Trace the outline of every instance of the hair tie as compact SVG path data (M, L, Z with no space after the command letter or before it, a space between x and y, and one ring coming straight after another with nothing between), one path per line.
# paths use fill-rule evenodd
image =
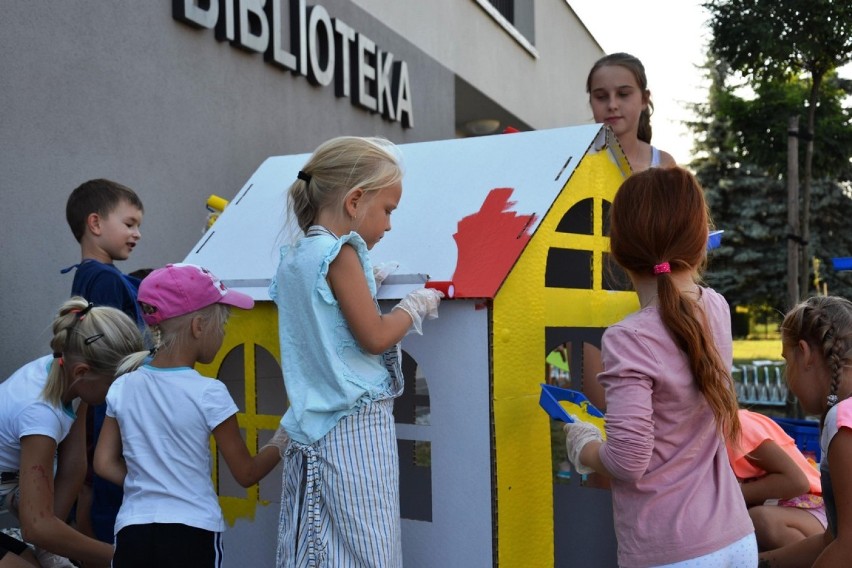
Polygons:
M312 175L308 174L301 170L299 170L297 174L297 178L304 181L308 184L310 183L312 179Z
M66 336L64 346L67 349L69 345L71 336L80 321L82 321L95 305L91 302L88 302L87 306L81 309L75 308L67 312L76 316L66 330ZM88 345L92 343L101 337L103 337L103 333L98 336L93 335L85 339L85 344Z
M837 404L838 400L838 398L837 394L829 394L827 397L827 404L828 408L830 408Z
M78 320L82 320L85 316L85 315L89 313L94 306L93 302L89 302L87 306L81 310L79 310L77 314Z
M670 273L671 271L670 265L667 261L654 266L653 270L655 275L658 275L664 273Z
M74 322L84 319L85 315L89 313L94 306L93 302L88 302L87 306L81 309L77 308L70 309L68 313L76 314L77 318Z

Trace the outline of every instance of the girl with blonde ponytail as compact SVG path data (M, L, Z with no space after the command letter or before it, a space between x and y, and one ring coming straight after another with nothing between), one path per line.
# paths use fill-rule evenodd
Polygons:
M225 384L196 372L195 365L212 363L222 345L230 308L250 309L255 304L251 297L228 288L208 270L192 264L169 264L150 273L141 283L137 297L144 319L153 336L153 349L129 355L120 366L132 371L120 376L108 390L105 422L94 453L94 472L124 489L124 497L115 522L115 551L112 568L171 566L202 568L221 568L223 561L222 535L226 524L213 483L210 438L215 439L217 451L237 482L247 488L257 483L279 463L290 439L280 428L268 442L250 451L241 435L237 417L238 409Z
M756 567L757 549L753 526L728 459L725 439L739 439L738 407L731 377L732 343L729 306L722 295L697 283L705 262L710 221L702 187L688 171L676 167L650 169L628 177L616 193L610 212L610 246L613 259L629 276L637 292L641 309L605 330L602 341L603 371L598 377L606 396L606 442L596 427L579 421L565 426L569 458L580 473L598 472L611 478L619 567L695 566Z
M54 554L95 566L109 566L113 553L112 546L83 535L64 522L70 512L86 471L85 439L85 419L88 406L103 403L120 361L129 354L144 348L143 337L135 322L120 310L109 307L96 307L82 298L74 296L62 305L52 327L51 354L26 364L0 384L0 509L8 509L18 515L24 539L35 546L37 555ZM28 552L4 539L0 544L0 566L22 566L17 558L27 558Z
M381 268L373 265L368 253L391 229L391 218L402 197L402 164L398 148L385 139L341 136L322 143L298 172L290 188L288 216L296 220L302 235L291 245L282 247L278 267L269 292L277 306L283 375L290 404L279 425L293 438L289 451L294 458L284 463L276 567L307 566L317 550L323 566L402 566L399 496L399 468L392 402L403 390L399 341L410 331L422 335L424 320L436 318L442 293L425 287L411 291L388 313L381 312L376 296ZM323 503L323 507L306 507L305 502ZM341 525L339 519L352 519Z

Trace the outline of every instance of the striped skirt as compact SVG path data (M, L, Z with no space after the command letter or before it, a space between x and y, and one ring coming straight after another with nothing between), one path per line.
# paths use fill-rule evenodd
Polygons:
M399 503L399 476L398 453L393 414L393 399L388 398L365 405L355 413L341 420L325 437L310 446L291 441L284 460L282 496L276 563L277 568L357 568L368 567L393 568L402 566Z

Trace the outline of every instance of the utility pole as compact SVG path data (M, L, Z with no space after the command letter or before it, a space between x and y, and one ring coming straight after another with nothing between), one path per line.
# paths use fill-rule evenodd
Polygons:
M799 198L798 138L799 116L789 117L788 128L787 184L788 201L787 267L787 280L788 310L800 301L799 284L800 251L802 239L800 235Z
M810 267L811 249L809 245L810 237L810 219L813 153L814 145L814 113L809 111L806 132L799 134L799 139L805 141L805 152L803 181L801 195L801 215L800 230L801 234L800 251L800 293L803 299L810 294Z

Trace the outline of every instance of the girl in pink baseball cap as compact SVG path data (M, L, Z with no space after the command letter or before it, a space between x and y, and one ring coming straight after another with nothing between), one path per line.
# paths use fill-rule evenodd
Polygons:
M192 366L211 362L221 347L230 306L249 310L255 304L249 296L229 289L208 270L191 264L170 264L149 274L141 283L138 298L146 322L150 326L154 345L152 350L129 355L118 370L133 369L142 360L148 360L139 368L118 378L107 393L107 415L96 450L94 464L97 474L124 487L124 498L116 522L114 567L153 566L178 566L221 567L224 520L211 479L210 434L214 436L218 449L237 482L246 488L257 483L277 465L289 438L281 429L252 457L241 436L236 416L238 409L224 383L200 375Z

